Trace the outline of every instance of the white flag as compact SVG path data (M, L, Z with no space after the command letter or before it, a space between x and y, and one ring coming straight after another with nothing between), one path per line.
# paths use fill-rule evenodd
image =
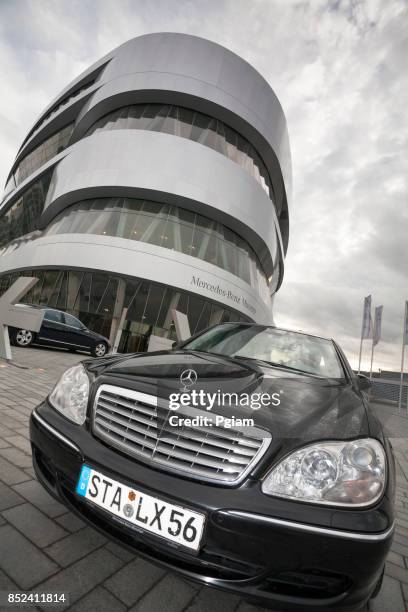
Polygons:
M363 318L362 329L362 333L361 338L363 339L372 338L372 328L371 305L371 295L368 296L364 298L364 304Z
M408 345L408 301L406 301L405 310L405 316L404 333L404 337L403 339L404 345Z
M374 328L373 337L373 344L376 345L379 341L381 338L381 327L382 317L383 305L375 307L375 312Z

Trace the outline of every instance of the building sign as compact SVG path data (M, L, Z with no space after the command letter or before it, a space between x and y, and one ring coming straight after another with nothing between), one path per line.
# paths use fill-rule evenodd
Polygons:
M220 296L226 299L231 301L235 306L247 309L251 314L255 316L257 311L255 307L243 296L228 289L223 288L220 284L215 284L202 279L198 276L193 275L191 280L191 284L199 288L204 289L209 292L216 296Z

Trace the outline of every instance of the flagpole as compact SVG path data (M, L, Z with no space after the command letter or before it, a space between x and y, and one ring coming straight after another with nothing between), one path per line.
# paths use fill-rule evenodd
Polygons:
M405 304L404 316L403 323L402 344L401 363L400 384L399 401L399 405L398 409L401 410L402 402L402 398L403 376L404 363L405 349L405 333L406 327L407 313L408 301L406 301Z
M370 374L369 378L372 379L372 373L373 363L374 345L374 333L373 335L372 344L371 357L370 370Z
M382 319L383 305L375 307L374 324L372 332L372 346L371 353L370 374L370 380L372 379L373 363L374 349L377 344L381 338L381 331Z
M363 340L362 335L362 331L361 333L360 348L359 355L358 372L358 374L360 374L361 366L362 348Z
M371 295L364 297L363 317L362 320L361 336L359 358L358 375L361 371L361 367L362 347L363 339L373 337L373 331L371 313Z
M359 356L358 370L358 374L360 374L361 368L362 349L363 339L364 324L365 316L365 308L366 298L364 298L364 302L363 313L361 331L360 345Z

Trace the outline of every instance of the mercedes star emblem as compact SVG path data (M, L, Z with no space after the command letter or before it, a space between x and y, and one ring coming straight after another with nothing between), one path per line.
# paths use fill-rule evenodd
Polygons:
M184 390L185 389L192 386L196 383L198 377L196 371L192 369L187 369L182 372L180 376L180 381L183 386Z

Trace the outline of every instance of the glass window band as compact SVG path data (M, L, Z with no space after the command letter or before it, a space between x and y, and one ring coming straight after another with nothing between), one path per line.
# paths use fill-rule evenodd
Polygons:
M61 212L49 225L44 234L59 234L72 233L104 235L119 237L149 243L189 255L208 262L221 268L242 279L262 294L269 295L266 276L254 251L240 236L220 223L198 214L169 204L131 198L99 198L80 201Z
M55 156L67 147L73 131L74 123L70 123L60 130L49 137L21 160L6 184L4 196L14 189L29 176Z
M163 132L189 139L198 142L215 150L227 157L245 169L262 187L269 197L273 200L273 190L268 171L263 161L250 142L233 129L219 120L202 113L178 106L165 104L152 103L148 104L139 104L122 107L107 114L94 123L87 131L87 136L102 130L129 129L136 129Z
M19 276L34 276L40 280L23 298L21 302L46 307L55 308L71 314L92 330L108 338L118 322L115 309L119 299L121 306L128 308L118 352L134 352L147 350L150 334L177 340L171 312L174 307L188 316L191 333L195 334L216 323L250 321L245 315L203 297L153 282L136 278L130 279L101 272L64 269L58 270L40 269L27 270L0 276L0 297Z
M20 197L0 216L0 249L8 245L12 241L33 232L38 229L38 222L42 214L45 201L51 180L52 171L48 171L22 193Z

